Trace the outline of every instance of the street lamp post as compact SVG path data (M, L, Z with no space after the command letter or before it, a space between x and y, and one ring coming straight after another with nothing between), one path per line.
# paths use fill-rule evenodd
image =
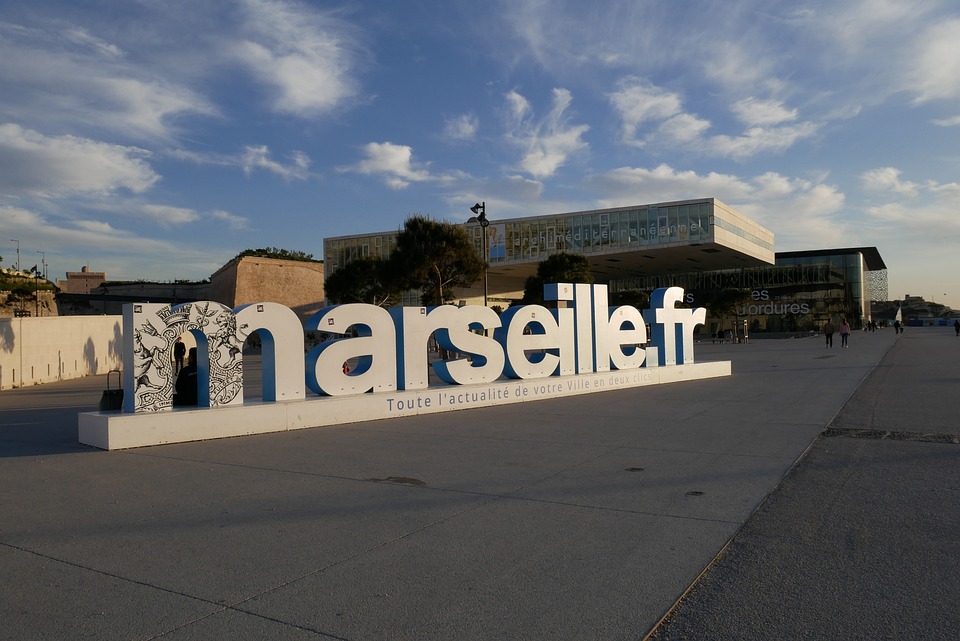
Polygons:
M475 204L470 210L477 215L477 222L481 225L482 237L483 280L483 289L484 307L488 306L488 290L487 267L488 252L487 251L487 228L489 225L489 221L486 216L485 209L485 200L484 202Z
M36 301L37 313L37 317L40 317L39 296L39 282L40 274L38 271L36 274L37 280ZM42 260L41 261L43 278L46 282L46 271L45 252L37 249L37 253L41 253Z
M17 251L16 249L17 257L17 272L20 272L20 241L16 239L11 239L11 242L15 242L17 245Z

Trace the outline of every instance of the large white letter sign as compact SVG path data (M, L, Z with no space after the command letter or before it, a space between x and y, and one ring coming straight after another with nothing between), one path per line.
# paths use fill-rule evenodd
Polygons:
M171 307L168 322L172 327L174 319L180 319L177 323L183 323L182 328L191 332L197 343L198 405L213 407L243 403L242 343L237 334L236 319L232 310L219 302L209 301L200 301Z
M530 379L552 376L558 370L564 348L573 347L563 345L557 320L549 310L539 304L508 308L501 316L502 327L495 331L495 338L502 346L505 357L504 374L510 378Z
M465 384L486 383L494 381L501 375L504 367L504 351L497 342L483 333L475 333L501 327L501 320L494 310L485 306L465 306L456 308L449 324L436 330L436 337L439 344L448 349L460 353L470 355L472 359L462 358L434 363L433 367L442 381L451 384Z
M594 371L599 372L610 371L611 353L614 347L612 343L613 338L610 334L609 329L610 309L608 299L608 293L607 284L591 285L592 295L592 304L591 319L593 327L594 357Z
M262 348L262 397L264 401L292 400L305 398L304 360L304 332L300 320L292 310L278 303L267 302L244 305L235 309L238 336L242 342L252 333L259 330Z
M559 307L551 310L559 329L558 339L562 347L558 350L560 359L557 375L564 376L575 374L576 369L575 317L573 308L567 307ZM544 284L544 301L570 302L574 300L574 285L569 283Z
M390 311L397 329L398 378L400 387L405 390L422 389L429 387L428 340L434 335L439 346L448 350L468 353L479 357L473 365L462 359L446 362L437 362L432 365L441 379L448 383L489 382L499 377L503 362L502 352L494 341L482 335L471 334L470 329L488 329L499 327L500 320L492 309L473 306L460 308L449 305L426 308L394 308Z
M605 285L561 283L544 287L544 300L557 301L556 310L537 305L511 307L500 316L485 306L396 308L390 311L366 303L328 307L310 317L302 329L293 311L277 303L256 303L231 310L215 302L188 303L175 308L153 304L125 305L123 318L124 412L152 413L146 416L120 416L110 411L81 413L78 427L81 442L108 450L270 432L473 408L730 375L730 362L693 363L693 332L705 319L705 310L677 308L684 295L680 287L659 289L652 293L650 309L642 312L631 306L610 307ZM176 338L188 331L196 338L198 349L199 404L212 406L201 411L159 411L170 409L174 384L172 351ZM242 405L243 370L241 345L252 332L259 332L263 345L264 401L285 401ZM303 329L338 336L303 354ZM452 355L431 364L428 351L433 340ZM430 389L430 366L446 385ZM306 398L305 387L320 395L355 398ZM646 346L649 332L654 344ZM555 375L564 379L541 380Z
M594 345L593 304L592 285L579 283L574 285L575 338L576 342L576 373L590 373L594 371L595 362L593 349Z
M389 312L375 305L356 303L327 307L312 315L307 321L305 327L309 330L346 335L353 328L358 336L331 340L318 345L309 352L306 359L306 383L311 390L319 394L334 396L396 390L396 373L395 328ZM343 364L351 359L357 359L357 365L351 373L344 372Z
M181 304L172 308L168 305L143 303L123 305L124 344L125 361L124 374L124 412L153 412L171 409L175 377L172 366L172 349L177 337L188 331L197 339L198 405L213 407L243 403L242 343L237 335L235 318L232 310L212 300Z
M170 305L143 303L134 305L128 304L123 306L124 401L123 408L125 412L163 411L171 408L175 376L172 365L172 345L183 332L176 328L168 328L165 318L169 317Z
M610 315L608 327L609 342L608 340L609 357L614 367L619 370L639 368L643 365L646 353L642 346L647 342L646 325L639 309L631 306L622 306L615 308L610 308Z
M656 289L651 296L651 307L644 312L644 317L652 326L652 343L659 349L659 365L676 365L678 360L684 364L694 363L693 352L693 332L696 326L705 323L706 308L689 309L675 308L676 303L682 301L684 290L679 287Z

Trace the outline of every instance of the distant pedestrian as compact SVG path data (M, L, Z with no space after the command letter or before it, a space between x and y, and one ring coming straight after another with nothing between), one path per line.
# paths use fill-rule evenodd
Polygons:
M825 337L826 341L826 348L833 348L833 341L834 327L828 318L822 327L822 331Z
M901 323L899 320L895 320L893 325L895 332L895 334L899 334L902 333L901 330Z
M954 327L955 331L957 337L960 337L960 319L956 319L954 323Z
M841 318L840 326L841 344L841 348L848 348L848 341L851 331L851 326L845 318Z

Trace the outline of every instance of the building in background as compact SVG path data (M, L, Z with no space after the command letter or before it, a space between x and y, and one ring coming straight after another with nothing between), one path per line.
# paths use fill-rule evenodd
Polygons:
M68 294L88 294L107 280L107 273L90 271L88 266L82 266L81 272L67 272L65 280L57 279L56 285L60 292Z
M705 333L743 335L750 332L799 335L817 331L826 319L845 317L857 328L870 319L870 302L887 299L887 269L876 247L774 253L774 233L714 198L700 199L493 221L487 226L488 296L489 304L504 307L522 298L524 285L542 260L558 252L581 254L588 259L595 282L607 284L614 295L636 291L648 293L659 287L680 286L686 291L686 303L709 309ZM324 242L324 256L328 274L352 260L365 256L387 257L395 247L397 231L328 238ZM481 283L456 293L467 304L483 304ZM463 224L473 236L477 252L482 253L482 227L468 222ZM407 304L419 304L413 296Z
M277 302L290 308L304 320L323 307L325 299L324 284L324 263L319 261L290 260L253 256L244 256L230 261L210 277L210 300L220 302L231 308L246 304L261 302Z
M695 269L704 270L770 265L774 263L774 234L715 198L692 200L509 219L492 219L487 229L488 302L503 307L522 298L527 277L534 275L540 262L559 251L587 256L596 282L609 283L621 279L684 273ZM328 275L351 260L368 256L387 258L394 248L398 231L328 238L324 242L324 261ZM458 291L458 298L469 304L483 304L482 282L472 288ZM478 253L483 253L482 226L466 222L465 227L472 236Z
M322 262L268 258L259 256L244 256L231 260L204 282L175 281L171 283L141 282L112 283L104 279L95 287L83 293L61 291L57 298L60 315L120 315L125 303L144 302L171 304L208 300L221 303L230 308L254 302L277 302L289 307L304 320L324 305L324 267Z
M849 248L777 252L774 266L737 268L712 271L693 271L682 274L661 275L615 281L610 287L615 291L652 291L658 287L679 286L685 289L688 303L708 308L707 330L712 334L729 331L738 336L758 332L770 335L801 335L817 331L829 317L837 325L840 318L845 318L857 329L872 318L871 303L888 299L886 266L876 247ZM735 305L721 309L715 304L731 292L739 292L740 296Z

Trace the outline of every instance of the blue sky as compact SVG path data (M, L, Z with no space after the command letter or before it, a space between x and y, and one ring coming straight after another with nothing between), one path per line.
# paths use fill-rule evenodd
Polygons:
M960 309L960 9L955 0L736 1L422 0L361 1L173 0L5 0L0 11L0 249L4 266L14 264L17 238L24 268L46 259L51 280L86 265L115 279L204 279L243 249L269 245L321 255L323 237L395 229L413 212L462 223L476 201L485 201L490 219L703 197L717 197L774 231L778 251L877 245L889 268L889 298L916 294Z

